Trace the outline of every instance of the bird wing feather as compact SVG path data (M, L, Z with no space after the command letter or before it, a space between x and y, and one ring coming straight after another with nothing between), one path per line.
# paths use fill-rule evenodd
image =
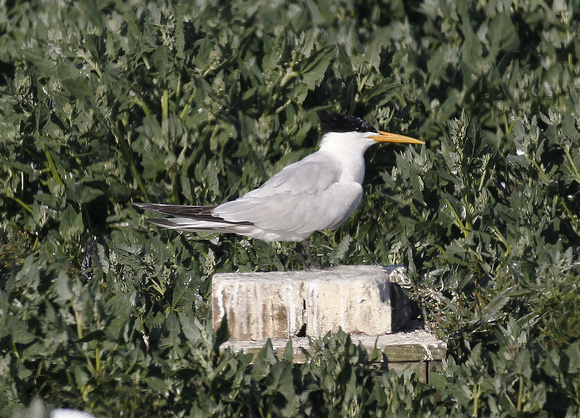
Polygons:
M233 201L222 204L213 210L214 215L231 222L248 222L266 230L312 232L329 228L336 228L349 217L360 202L362 195L362 186L357 182L339 183L342 168L337 161L317 154L313 154L298 162L287 166L260 187Z
M308 156L303 159L285 167L260 187L246 194L245 196L266 197L287 192L303 195L306 194L312 194L326 189L339 180L342 170L342 166L335 160L317 153Z
M156 212L176 216L181 216L180 221L185 222L188 218L202 221L224 223L229 223L212 212L216 206L198 206L180 205L164 204L142 203L134 203L132 204L142 209ZM247 222L238 222L232 221L231 223L250 224Z

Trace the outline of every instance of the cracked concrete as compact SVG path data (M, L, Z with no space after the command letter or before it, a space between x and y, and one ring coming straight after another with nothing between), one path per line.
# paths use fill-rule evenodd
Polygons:
M380 266L344 266L329 269L291 272L247 273L232 273L216 274L212 281L214 327L218 327L223 318L227 318L231 338L243 340L261 340L267 338L320 337L330 331L335 332L341 327L346 333L373 335L388 334L405 327L409 320L408 302L402 290L390 281L392 277L398 281L404 276L404 267L397 266L387 269Z

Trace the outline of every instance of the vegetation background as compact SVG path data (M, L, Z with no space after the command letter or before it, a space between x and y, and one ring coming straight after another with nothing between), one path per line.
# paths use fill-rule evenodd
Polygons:
M574 0L274 1L87 1L48 0L28 2L2 1L0 9L0 416L16 415L38 397L47 404L85 409L99 416L236 415L267 416L578 416L580 412L580 190L580 3ZM214 272L300 268L300 261L287 244L268 244L237 237L183 234L152 229L130 202L145 201L191 204L218 204L254 188L285 165L315 150L318 138L318 112L331 110L357 114L383 129L425 139L426 147L376 147L369 151L364 203L339 231L315 234L312 247L321 264L407 264L414 297L428 326L449 342L449 357L426 385L412 369L400 374L372 366L379 353L368 354L340 333L313 342L311 361L301 366L277 356L267 344L251 368L249 356L216 351L225 336L212 330L208 320L209 283Z

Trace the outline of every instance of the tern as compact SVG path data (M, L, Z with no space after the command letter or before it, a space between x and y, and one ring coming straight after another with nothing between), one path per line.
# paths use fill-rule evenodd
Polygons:
M296 242L303 265L307 269L302 250L306 252L312 267L316 267L309 246L309 238L314 232L327 229L335 230L350 217L361 202L363 194L362 184L365 170L364 154L371 145L382 142L420 144L425 142L409 137L377 130L368 122L356 116L334 113L321 116L321 139L319 149L302 159L285 167L261 186L232 201L216 206L196 206L146 203L133 203L139 208L177 217L146 219L151 223L167 229L208 233L232 233L271 242L276 241Z

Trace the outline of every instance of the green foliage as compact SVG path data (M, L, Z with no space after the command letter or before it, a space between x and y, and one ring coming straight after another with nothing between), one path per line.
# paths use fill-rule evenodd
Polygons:
M29 3L11 2L0 4L0 317L0 416L9 415L39 397L50 404L88 409L101 416L121 411L129 415L372 415L577 416L580 409L579 345L580 277L580 66L579 7L576 1L391 1L198 2L197 6L166 1L50 1ZM319 111L329 109L360 115L381 128L426 139L426 147L375 147L367 153L366 195L360 209L340 230L313 236L313 253L323 265L370 263L409 265L413 298L420 302L426 322L450 342L450 356L428 386L409 369L400 375L373 365L379 354L368 355L342 334L311 342L313 352L304 366L277 356L268 344L252 366L249 355L217 352L223 336L208 327L209 282L213 272L295 269L302 265L289 244L161 231L146 225L131 201L201 204L218 204L254 188L285 165L311 152L316 144ZM93 236L106 237L107 247L99 244L88 271L82 268L83 249Z
M477 344L464 364L458 366L452 358L444 362L440 374L431 375L432 384L442 396L442 403L447 406L451 415L494 416L517 416L521 415L540 416L548 416L547 403L551 405L549 413L556 416L573 416L577 413L575 407L568 407L570 401L562 398L562 387L578 399L578 380L568 379L572 375L577 375L580 370L580 342L576 341L565 350L548 349L540 343L531 341L529 332L518 325L516 320L510 319L504 329L501 325L496 333L499 347L497 351L483 351L483 344Z

